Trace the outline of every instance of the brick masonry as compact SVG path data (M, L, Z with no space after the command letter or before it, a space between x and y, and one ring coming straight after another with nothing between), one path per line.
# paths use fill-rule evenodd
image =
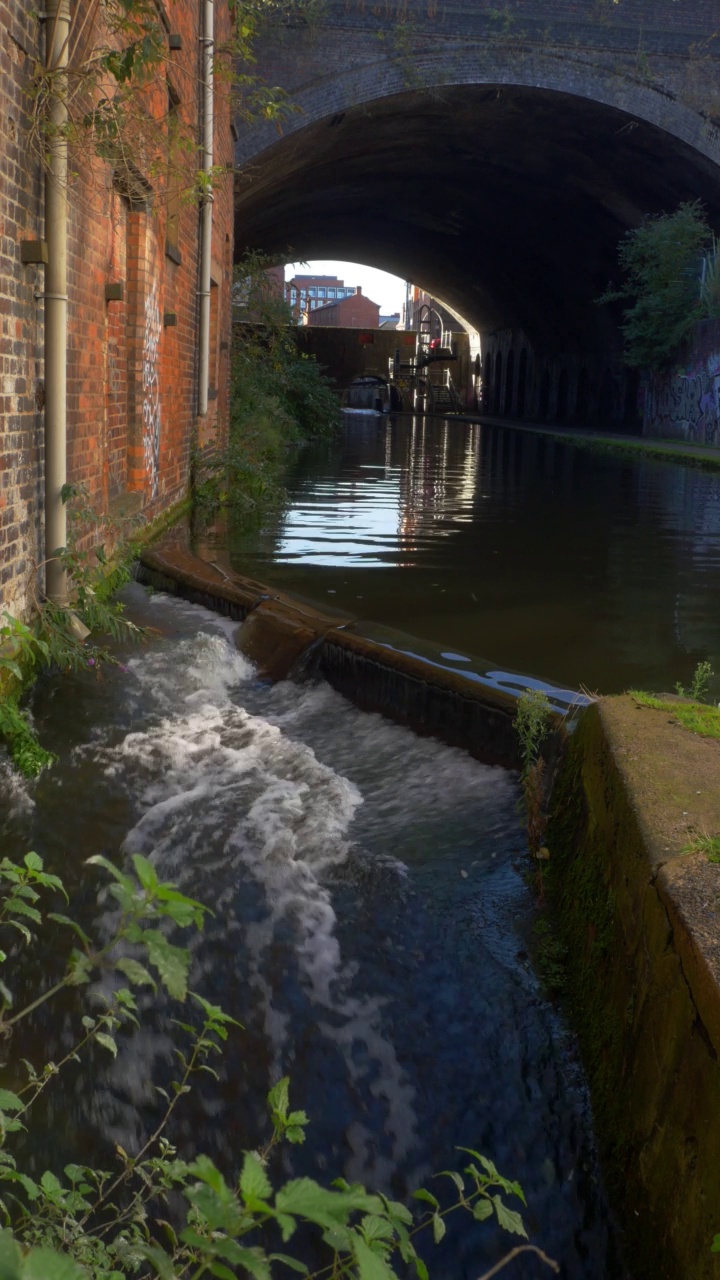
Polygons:
M285 124L286 132L392 94L425 88L440 93L445 86L461 84L518 85L572 93L611 105L665 129L717 161L720 157L720 87L717 40L720 12L719 0L616 0L508 0L501 6L493 0L324 0L317 17L275 30L261 47L258 66L266 77L288 89L300 111ZM235 160L246 161L274 143L272 127L260 125L240 131Z
M210 403L207 419L196 418L200 217L196 200L179 195L186 182L181 168L198 168L197 154L176 163L168 146L166 105L170 91L182 132L198 143L201 6L192 0L176 0L169 8L158 7L168 32L181 36L181 50L169 50L143 99L142 109L157 121L137 150L141 187L128 192L115 167L96 158L90 141L70 151L68 299L68 480L84 486L97 512L118 512L128 497L149 521L187 492L193 438L206 447L226 420L228 405L230 312L232 256L232 183L229 176L216 184L213 206ZM21 243L43 238L43 168L32 139L32 64L42 56L42 32L24 0L0 0L0 432L0 586L3 608L21 615L30 603L43 557L43 340L44 267L21 263ZM228 85L218 76L215 89L215 163L229 167L233 160ZM230 17L225 5L216 5L217 44L228 40ZM81 24L91 0L79 0L72 6L75 28Z

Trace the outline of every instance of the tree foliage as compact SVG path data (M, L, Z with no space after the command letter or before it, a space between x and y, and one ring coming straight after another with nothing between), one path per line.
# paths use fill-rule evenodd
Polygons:
M619 245L618 256L625 280L621 288L611 288L598 300L602 303L628 299L632 301L624 313L625 360L629 365L657 369L669 364L700 319L720 316L720 290L708 285L708 279L715 281L714 252L707 263L706 254L715 248L714 237L700 201L689 201L681 204L674 212L647 219L642 225L626 233Z

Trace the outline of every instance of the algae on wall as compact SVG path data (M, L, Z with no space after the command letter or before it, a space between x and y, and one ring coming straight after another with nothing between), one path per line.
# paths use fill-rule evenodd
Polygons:
M567 992L591 1087L595 1119L610 1195L626 1226L627 1260L636 1280L705 1280L717 1274L717 1262L709 1247L720 1224L720 1075L716 1050L698 1011L679 956L667 911L658 890L652 849L648 847L653 814L644 813L618 750L624 699L607 699L587 710L570 742L554 789L548 841L552 854L546 881L556 915L556 927L568 953Z

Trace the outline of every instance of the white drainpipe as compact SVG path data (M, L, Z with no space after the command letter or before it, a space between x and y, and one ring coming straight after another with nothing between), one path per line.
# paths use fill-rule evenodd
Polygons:
M208 187L201 209L200 240L199 380L198 393L198 413L202 416L207 414L208 406L210 339L211 254L212 248L212 189ZM202 137L203 155L203 169L209 173L214 161L214 113L213 90L214 56L214 0L201 0L203 8L202 61L203 107Z
M67 195L67 142L63 132L67 121L66 93L70 16L68 0L46 0L46 68L53 73L48 112L49 135L45 187L45 236L48 248L48 261L45 271L44 317L45 325L45 514L46 594L49 600L60 605L67 604L67 573L53 554L67 542L66 509L60 494L67 477L66 410L67 375L67 241L68 206Z

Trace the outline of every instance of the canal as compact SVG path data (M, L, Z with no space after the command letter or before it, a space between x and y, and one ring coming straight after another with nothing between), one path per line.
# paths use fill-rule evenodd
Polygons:
M498 668L607 694L633 687L672 689L677 681L687 684L698 661L708 658L720 670L720 477L692 468L641 457L580 449L532 433L458 421L348 415L338 443L304 451L285 476L288 505L257 528L231 533L227 555L235 569L376 624L401 631L435 651L453 652L484 669Z
M126 594L130 616L153 629L149 643L98 678L92 670L40 680L31 703L37 729L59 762L33 783L22 783L0 763L0 847L16 860L31 847L64 876L82 924L100 937L109 927L109 902L84 865L97 852L120 863L139 851L215 914L193 947L193 986L244 1024L230 1041L217 1084L204 1084L186 1099L169 1134L185 1155L203 1148L228 1174L267 1134L263 1096L281 1073L291 1075L293 1100L310 1115L309 1142L280 1156L273 1173L355 1178L402 1199L439 1169L457 1168L460 1144L482 1150L525 1188L530 1237L559 1260L564 1280L623 1278L618 1235L606 1202L596 1155L589 1099L572 1033L532 967L536 905L525 878L527 861L516 777L353 707L326 685L310 680L269 685L235 649L234 625L196 606L134 586ZM613 692L631 683L665 687L689 677L698 659L720 654L720 484L712 476L663 463L585 452L538 437L473 424L354 418L338 443L301 454L287 471L287 503L255 529L236 531L203 554L231 562L238 570L362 618L368 632L403 631L418 651L445 654L445 659ZM73 1160L109 1161L114 1143L135 1150L160 1113L152 1082L171 1079L174 1032L171 1008L147 1002L141 1027L122 1036L118 1057L71 1065L40 1102L25 1153L34 1172ZM446 1240L429 1256L434 1280L478 1280L511 1239L467 1216L451 1219ZM45 1008L13 1043L13 1061L56 1059L72 1045L73 997L53 1016ZM524 1257L507 1268L509 1280L547 1275L537 1259Z

